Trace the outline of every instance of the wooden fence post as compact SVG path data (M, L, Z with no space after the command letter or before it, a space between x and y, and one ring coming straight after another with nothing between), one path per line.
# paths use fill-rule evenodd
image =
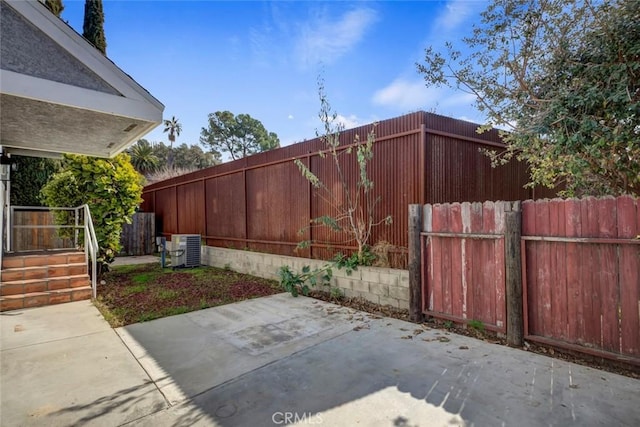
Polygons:
M520 207L520 202L515 202L512 207L511 211L505 212L505 271L506 293L507 323L507 345L514 347L521 347L524 342L523 299L521 256L521 219L522 213Z
M419 322L423 321L422 304L421 262L421 241L420 236L422 225L422 205L417 205L413 204L409 206L409 234L408 238L409 242L409 277L410 299L410 320L413 322Z

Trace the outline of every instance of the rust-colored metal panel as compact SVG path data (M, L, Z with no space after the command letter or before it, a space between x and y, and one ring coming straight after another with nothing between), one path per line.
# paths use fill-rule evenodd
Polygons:
M178 233L183 234L196 234L205 235L205 212L204 181L197 181L187 184L183 184L176 187L177 194L178 214Z
M140 206L140 210L144 212L154 212L155 208L155 191L147 191L143 192L142 197L143 201Z
M529 181L525 164L513 162L492 169L490 160L479 148L493 149L493 147L451 137L427 134L427 170L426 197L428 203L498 200L522 200L531 198L531 191L523 187Z
M163 235L167 236L178 233L178 209L176 197L176 186L171 186L155 192L155 204L156 224L162 232Z
M226 237L244 239L246 238L245 184L244 183L244 172L236 172L236 173L210 178L205 181L206 189L206 197L205 199L207 216L206 221L206 230L205 235L220 238Z
M334 213L328 204L314 192L310 193L308 184L293 164L295 157L303 160L340 197L344 197L336 172L329 158L321 159L317 151L325 148L320 138L314 139L223 164L146 186L143 210L156 212L166 234L203 227L211 241L235 242L241 247L270 244L288 255L298 242L310 238L331 244L331 247L316 246L297 255L326 258L339 251L348 253L355 250L355 242L349 242L346 235L319 228L313 230L313 235L298 236L297 231L313 218ZM477 151L479 147L502 148L498 132L492 131L479 135L475 132L479 125L423 112L418 112L379 122L375 128L376 142L369 172L375 185L373 193L381 198L375 209L374 218L393 217L393 225L374 228L369 242L387 241L394 246L390 255L393 266L402 267L407 265L407 221L409 204L460 201L511 200L529 198L530 191L521 189L526 181L526 168L514 164L492 170L487 157ZM341 133L342 148L352 144L358 135L362 142L374 126L366 125ZM353 180L358 173L354 152L340 155L346 177ZM213 206L224 202L228 209ZM180 203L170 201L171 197L180 199ZM197 197L207 201L196 202Z
M378 222L390 215L393 221L392 225L380 225L372 229L371 242L387 241L400 248L407 248L408 204L420 202L419 184L420 170L417 162L420 137L419 133L415 132L401 137L387 139L379 136L374 148L374 155L368 169L369 175L375 185L370 194L373 200L379 200L374 207L373 216ZM347 195L342 187L340 178L332 159L328 157L313 156L311 160L311 169L323 182L327 183L338 204L345 203ZM337 233L325 227L313 229L313 237L316 241L338 245L355 245L347 233ZM355 151L349 154L345 153L340 155L340 164L347 181L355 182L359 173ZM316 218L326 215L336 215L327 201L322 198L322 194L315 191L312 196L312 208L311 217ZM385 129L380 124L376 129L378 135L397 134L399 129L389 126ZM360 198L360 207L366 210L367 205L362 192ZM356 137L352 131L344 136L346 142ZM355 190L351 188L351 197L356 198ZM359 138L366 138L363 134Z
M246 171L247 205L247 221L248 239L253 240L296 243L304 239L305 235L299 235L298 231L308 224L309 200L309 184L304 178L293 161L289 161L252 169Z

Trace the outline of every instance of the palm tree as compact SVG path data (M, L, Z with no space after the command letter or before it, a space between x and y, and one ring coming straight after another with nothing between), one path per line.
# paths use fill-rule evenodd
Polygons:
M152 146L147 140L141 139L128 150L131 158L131 162L135 169L143 175L146 175L155 171L159 165L159 159L155 154Z
M170 148L168 155L167 162L169 170L172 166L173 162L173 154L172 145L175 141L177 136L179 136L181 132L182 126L176 118L173 115L170 120L164 120L164 125L165 127L163 131L164 133L168 133L168 137L170 144Z

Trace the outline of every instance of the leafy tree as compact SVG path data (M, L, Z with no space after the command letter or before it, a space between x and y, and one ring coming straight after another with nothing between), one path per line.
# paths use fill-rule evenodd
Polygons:
M60 161L52 160L53 159L19 156L11 156L16 163L17 169L11 176L11 204L15 206L42 206L42 202L40 198L40 191L54 173L58 171Z
M170 155L170 151L174 150L174 148L164 144L163 142L152 142L151 144L154 153L159 160L158 167L155 169L159 170L168 167L168 160Z
M131 162L135 169L143 175L153 172L159 168L160 160L155 153L154 149L146 139L142 139L128 149L131 160Z
M228 111L218 111L208 115L208 129L202 128L200 141L204 146L209 145L213 153L225 152L230 154L232 161L256 153L271 150L280 146L279 138L275 133L267 131L261 122L247 114L240 114L236 116L232 113Z
M560 0L553 1L531 0L495 0L482 14L482 22L475 27L471 36L464 39L465 50L448 43L445 51L438 51L432 47L427 48L424 63L417 65L428 85L447 85L459 88L476 96L478 109L486 114L489 126L499 126L511 130L502 134L508 147L505 152L491 154L494 164L507 161L514 156L529 163L532 183L551 187L557 184L565 185L567 195L640 193L640 3L636 0L615 0L607 2Z
M337 121L337 113L332 110L325 92L323 80L319 79L318 83L321 106L319 117L324 127L324 133L320 136L325 148L318 153L321 158L327 158L334 163L341 192L329 187L300 160L296 158L295 162L302 174L311 184L321 199L328 203L335 214L322 216L311 220L311 226L319 226L328 227L335 232L346 233L348 239L342 243L356 242L358 249L356 257L351 264L362 265L370 264L369 241L372 232L375 227L382 224L391 224L392 220L391 216L380 218L376 216L375 209L381 199L374 191L374 182L369 178L368 166L373 157L373 146L375 142L375 124L363 142L357 135L354 142L355 148L355 157L352 147L341 147L340 135L345 126ZM343 167L344 161L340 159L345 154L355 161L358 173L354 179L345 174ZM304 241L298 247L304 247L312 242Z
M194 145L188 145L184 143L179 146L174 148L173 147L174 157L174 163L176 167L183 168L188 168L203 169L220 163L219 159L211 152L204 152L201 147Z
M173 115L170 120L164 120L164 125L165 127L163 131L164 133L168 133L168 137L171 148L176 139L176 137L180 135L182 128L182 126L176 118ZM167 159L167 163L169 168L173 167L173 154L171 150L169 150Z
M46 0L44 3L47 8L55 15L59 17L64 9L64 5L62 4L62 0Z
M193 171L209 167L214 165L220 163L219 154L217 158L213 153L203 151L201 147L184 143L176 147L170 147L161 142L151 143L145 139L141 139L128 150L132 163L136 170L146 177L147 179L156 172L162 172L161 176L167 175L166 170L169 170L167 160L170 155L173 159L173 167L182 172L187 171ZM175 174L170 173L170 176L175 176Z
M92 158L79 155L64 155L60 172L56 173L42 191L43 199L49 207L73 207L88 204L93 218L99 249L97 260L102 272L106 271L120 249L120 235L123 223L130 223L131 217L142 200L142 178L134 169L127 154L122 153L112 159Z
M107 45L104 30L104 16L102 0L85 0L83 30L83 37L96 47L101 52L106 55L106 49Z

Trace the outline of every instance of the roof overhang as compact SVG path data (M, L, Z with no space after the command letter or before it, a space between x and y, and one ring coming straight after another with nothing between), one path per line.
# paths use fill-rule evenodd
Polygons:
M124 150L162 122L163 105L70 27L37 1L16 1L0 0L3 18L17 20L16 26L31 37L39 38L44 42L25 57L25 52L16 53L13 63L0 62L0 144L9 153L42 157L70 153L102 157L111 157ZM3 54L12 49L18 49L23 42L17 34L14 41L8 39L13 35L2 33ZM57 60L68 61L84 80L85 84L77 84L74 76L62 71ZM41 54L37 49L49 49Z

